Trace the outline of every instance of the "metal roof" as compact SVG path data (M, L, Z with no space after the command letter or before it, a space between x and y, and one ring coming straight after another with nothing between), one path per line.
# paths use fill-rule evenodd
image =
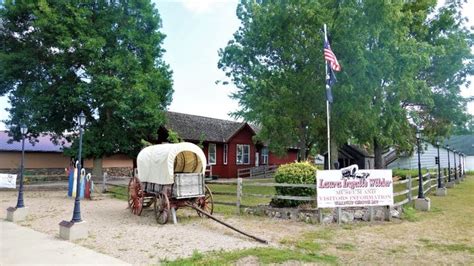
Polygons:
M474 135L460 135L456 136L452 136L444 142L444 146L449 145L451 150L452 149L453 149L462 153L468 156L473 156L474 154Z
M48 134L43 134L36 138L31 140L25 139L25 151L32 152L54 152L63 153L63 147L68 147L71 145L64 141L65 143L64 145L60 143L56 144L51 140L51 136ZM22 145L21 141L13 141L9 143L12 138L8 135L8 131L0 131L0 151L17 152L22 150Z

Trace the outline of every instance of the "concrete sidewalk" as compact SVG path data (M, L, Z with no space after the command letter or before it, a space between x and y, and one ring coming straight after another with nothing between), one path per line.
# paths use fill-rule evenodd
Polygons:
M0 220L0 265L13 265L24 264L30 265L32 264L37 265L41 264L46 265L69 265L73 264L78 265L131 265L123 261L91 250L70 242L61 240L49 235L44 234L22 226L4 220Z

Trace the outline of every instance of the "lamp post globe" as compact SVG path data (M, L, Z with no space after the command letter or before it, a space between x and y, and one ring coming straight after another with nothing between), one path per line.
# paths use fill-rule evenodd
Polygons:
M83 111L81 111L81 112L77 118L77 120L79 127L79 136L80 134L79 140L78 161L77 168L78 174L77 172L76 190L76 194L74 207L73 216L71 222L75 222L74 223L82 221L80 207L80 191L81 183L80 185L81 175L81 171L82 167L81 163L82 151L82 142L83 128L85 124L86 120L86 118Z
M20 132L22 136L22 154L21 158L20 175L20 183L18 197L16 208L24 208L23 190L24 170L24 149L25 137L28 130L27 126L24 124L23 123L20 127Z
M441 176L441 168L440 163L441 165L440 154L440 149L439 151L440 146L440 142L438 141L436 141L437 151L437 156L438 160L437 164L438 172L438 188L442 188L443 186Z
M421 164L420 151L421 147L420 143L421 137L421 131L419 127L417 127L416 132L417 147L418 161L418 175L419 179L418 194L418 198L420 199L424 198L423 185L423 181L421 169Z

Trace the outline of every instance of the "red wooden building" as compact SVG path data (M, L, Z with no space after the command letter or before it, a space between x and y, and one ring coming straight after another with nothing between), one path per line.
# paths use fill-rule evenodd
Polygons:
M202 143L204 152L206 156L208 164L212 166L212 175L227 178L233 178L237 177L237 170L262 165L278 165L293 162L297 160L297 149L289 149L286 156L279 157L271 153L265 145L261 143L254 143L253 138L259 129L245 122L238 122L199 116L173 112L167 112L167 122L158 131L158 143L168 142L169 130L177 133L179 137L186 141L196 143Z

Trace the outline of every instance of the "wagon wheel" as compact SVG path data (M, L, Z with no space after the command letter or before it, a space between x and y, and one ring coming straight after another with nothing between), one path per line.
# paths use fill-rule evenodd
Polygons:
M205 187L205 193L204 197L198 198L196 202L198 207L204 211L212 215L213 213L213 209L214 205L213 200L213 196L211 191L207 185ZM204 215L199 212L197 212L200 217L201 217Z
M154 202L154 207L155 215L156 219L159 224L166 224L168 220L170 211L170 205L169 200L166 194L165 194L161 192L157 194L156 199Z
M141 214L143 207L144 195L140 181L137 177L132 177L130 180L128 188L128 205L132 213L139 216Z

